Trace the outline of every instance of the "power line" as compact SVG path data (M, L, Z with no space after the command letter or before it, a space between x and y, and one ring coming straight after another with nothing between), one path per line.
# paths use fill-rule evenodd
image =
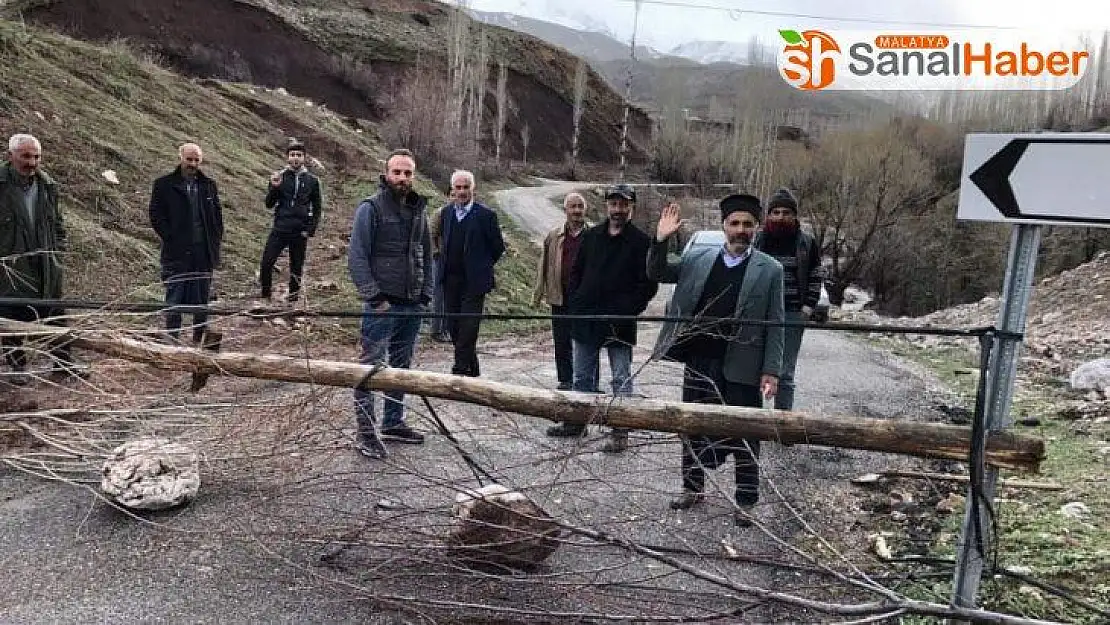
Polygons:
M681 2L674 0L640 0L643 4L669 7L723 11L730 14L733 19L738 20L745 14L778 17L788 17L837 22L875 24L899 26L923 26L949 28L983 29L1002 30L1021 30L1029 27L944 22L914 21L835 16L781 11L774 11L729 7L691 2ZM625 2L634 2L637 0L619 0Z

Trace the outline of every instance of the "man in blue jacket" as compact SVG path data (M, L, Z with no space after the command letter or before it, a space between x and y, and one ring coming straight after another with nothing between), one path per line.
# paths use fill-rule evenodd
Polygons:
M361 333L360 364L384 364L396 368L410 368L421 323L418 313L430 302L432 294L431 269L432 265L430 236L426 216L426 199L412 190L416 166L415 159L409 150L395 150L386 161L386 173L381 178L379 192L361 202L356 211L349 248L349 272L364 306ZM425 438L404 422L404 392L387 392L383 401L383 421L380 433L376 430L373 397L369 391L356 389L354 394L358 435L357 449L366 457L378 459L388 455L382 439L411 444L422 444ZM381 316L385 311L414 314L410 316Z
M272 275L276 261L284 250L288 247L290 268L288 302L296 302L299 298L308 239L314 236L322 213L322 195L319 179L308 171L305 165L306 151L304 144L294 138L286 148L288 167L270 177L270 187L265 199L265 206L274 211L273 226L266 242L261 261L259 275L262 299L269 301L272 295Z
M453 173L451 183L454 202L439 212L441 238L439 272L439 284L443 287L444 309L446 314L461 313L479 314L483 312L485 296L495 287L494 267L506 250L496 212L474 200L475 178L470 171L460 170ZM451 319L448 325L454 348L453 374L476 377L481 374L476 348L481 319L477 317Z

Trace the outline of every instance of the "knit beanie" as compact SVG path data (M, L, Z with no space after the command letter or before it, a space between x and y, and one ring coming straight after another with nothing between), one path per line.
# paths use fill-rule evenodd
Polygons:
M798 209L798 201L791 191L785 188L780 188L773 193L768 202L767 209L769 211L775 208L788 208L797 213Z

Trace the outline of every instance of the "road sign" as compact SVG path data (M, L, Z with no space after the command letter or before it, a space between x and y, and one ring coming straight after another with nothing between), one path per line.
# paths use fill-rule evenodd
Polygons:
M1029 133L1025 134L970 134L966 137L957 219L1029 224L1110 227L1110 133Z

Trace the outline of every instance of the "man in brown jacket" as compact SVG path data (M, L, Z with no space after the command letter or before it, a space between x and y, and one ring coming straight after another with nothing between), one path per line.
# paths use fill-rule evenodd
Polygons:
M549 232L544 241L540 259L537 268L536 286L533 296L533 307L539 307L544 300L550 305L552 315L566 315L570 271L579 248L582 233L591 225L585 220L586 206L585 198L576 191L566 195L563 203L566 217L565 224ZM573 381L573 361L569 319L552 319L552 332L558 384L557 390L571 390Z

